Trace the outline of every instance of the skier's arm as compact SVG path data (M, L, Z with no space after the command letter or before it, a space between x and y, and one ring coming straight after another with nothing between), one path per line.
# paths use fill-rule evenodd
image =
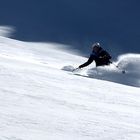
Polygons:
M95 61L95 57L92 55L91 55L88 60L88 61L78 67L81 68L85 67L89 65L93 62L94 59Z

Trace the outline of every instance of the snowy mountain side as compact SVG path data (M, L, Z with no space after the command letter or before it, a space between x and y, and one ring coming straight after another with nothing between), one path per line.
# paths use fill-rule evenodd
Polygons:
M0 114L0 139L3 140L79 140L140 140L140 98L139 63L139 55L126 55L121 57L117 62L121 67L127 70L126 76L117 71L114 66L99 68L96 73L92 71L92 65L79 73L84 73L91 78L74 75L72 72L61 70L65 66L71 65L76 67L87 59L66 51L65 46L63 45L47 43L31 43L14 40L4 37L0 37ZM134 63L129 59L133 56ZM122 79L118 80L122 75ZM129 84L131 80L133 84Z

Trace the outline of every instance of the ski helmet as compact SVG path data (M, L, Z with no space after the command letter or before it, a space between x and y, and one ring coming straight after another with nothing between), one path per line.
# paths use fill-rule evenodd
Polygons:
M97 42L93 44L92 47L92 48L96 47L100 47L100 43L98 42Z
M92 51L96 52L97 54L101 48L100 45L101 44L97 42L93 44L92 47Z

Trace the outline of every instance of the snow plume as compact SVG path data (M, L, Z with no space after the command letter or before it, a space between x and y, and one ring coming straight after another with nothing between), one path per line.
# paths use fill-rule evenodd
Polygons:
M92 78L100 79L105 80L106 80L119 83L133 86L140 87L140 54L125 54L118 57L118 62L114 62L109 66L100 67L88 69L86 71L87 77ZM124 74L121 72L123 71L127 72ZM83 73L83 70L82 72L79 73ZM117 65L118 67L118 68L116 67Z
M138 87L140 87L140 54L124 54L120 56L119 55L117 62L113 62L111 65L107 66L105 66L95 67L95 64L93 64L89 66L79 70L79 69L74 71L74 74L88 78L91 78L103 80L110 81L122 84ZM69 65L62 67L63 70L73 72L74 68L73 66Z
M118 59L117 64L121 67L125 68L127 71L127 69L132 72L132 71L136 73L139 73L140 69L140 54L125 54L118 57Z
M15 30L13 27L9 26L0 26L0 36L9 37L10 37Z

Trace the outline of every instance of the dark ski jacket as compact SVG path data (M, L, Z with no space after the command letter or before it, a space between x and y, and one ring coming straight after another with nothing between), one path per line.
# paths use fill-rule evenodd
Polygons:
M96 64L96 68L98 66L109 65L110 63L111 56L110 56L108 52L107 52L101 48L101 50L97 53L93 51L90 55L89 59L88 60L88 61L78 67L81 68L85 67L89 65L90 65L94 60Z

